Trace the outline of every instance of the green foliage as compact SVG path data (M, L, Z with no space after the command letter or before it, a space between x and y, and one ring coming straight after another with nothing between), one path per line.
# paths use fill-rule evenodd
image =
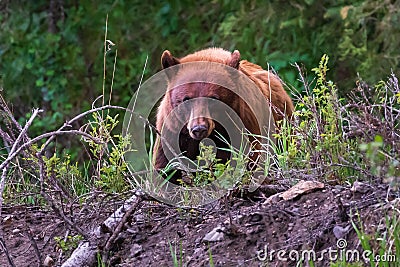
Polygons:
M377 135L374 137L374 141L368 143L364 143L360 144L360 150L365 153L366 157L370 164L370 169L373 175L380 176L381 176L382 167L384 166L385 156L382 150L381 149L384 145L382 136Z
M125 162L123 157L125 153L129 150L130 144L128 137L123 138L121 135L114 136L117 140L116 146L111 148L111 152L107 159L103 159L103 165L100 169L100 179L95 183L105 190L111 192L122 192L127 189L128 185L124 178L127 171L127 166Z
M197 158L197 162L198 170L196 173L194 180L194 185L199 186L203 186L214 181L220 177L223 173L225 171L230 167L229 162L224 164L219 162L222 160L216 158L216 154L213 146L208 146L200 142L200 153Z
M340 60L345 62L352 58L354 69L365 77L372 77L371 82L377 82L382 77L378 76L390 71L386 66L396 66L400 63L396 47L400 46L400 41L393 36L400 32L400 28L397 21L400 17L398 1L385 1L371 0L369 1L357 1L343 7L341 13L343 20L344 31L338 46L339 50Z
M280 132L274 136L277 137L280 149L276 151L278 155L278 160L283 168L287 169L299 169L308 170L307 173L313 173L328 180L333 179L346 179L349 173L349 169L343 168L337 170L331 167L342 162L341 159L351 157L351 144L343 138L342 121L341 122L342 115L339 108L340 102L337 96L336 88L332 81L327 80L328 62L328 56L324 55L321 59L318 67L311 70L316 74L316 81L314 87L310 90L307 83L305 86L305 96L300 96L295 114L298 119L297 124L289 123L285 120L281 123ZM327 172L325 168L319 168L322 166L328 167L331 170Z
M55 181L56 181L66 189L69 188L64 192L74 193L75 196L79 196L86 193L90 190L90 184L86 181L78 167L78 162L71 163L70 155L67 154L62 156L61 158L55 154L49 158L43 156L43 160L46 166L47 177Z
M57 246L61 249L63 253L69 254L78 247L79 243L83 240L83 237L79 235L77 235L71 236L69 234L65 240L61 237L54 237L54 239L56 242Z
M169 241L168 240L171 256L172 256L173 264L174 267L182 267L186 265L183 262L183 255L182 242L180 242L179 249L179 255L177 253L177 247L172 245L173 244ZM178 255L179 256L179 260L178 257Z
M197 171L192 182L194 186L204 186L217 180L218 180L218 185L224 188L231 188L239 182L239 184L248 184L251 173L247 170L246 165L248 161L248 157L244 155L243 151L237 151L232 148L228 149L232 156L230 161L223 163L219 162L222 160L216 158L215 147L211 145L206 145L200 142L200 152L197 158Z
M360 228L359 229L354 221L352 221L352 225L357 234L359 241L360 239L361 246L363 249L364 250L372 251L370 243L370 241L372 238L362 227L362 223L359 217L358 218L358 223L360 224ZM371 254L370 253L369 258L371 265L371 267L373 266L373 255Z
M100 267L107 267L106 263L103 261L100 251L99 250L96 254L97 260L97 266Z
M279 144L275 148L276 157L279 168L288 172L294 169L306 176L322 179L329 182L339 182L352 181L356 179L366 179L370 181L379 178L391 183L394 189L399 188L396 179L400 173L398 154L399 144L395 129L400 125L400 115L396 95L399 90L397 78L393 76L386 82L381 81L375 87L365 90L361 87L353 93L351 98L345 99L338 99L335 83L327 79L328 71L328 57L324 54L318 67L312 69L316 76L314 83L309 84L301 72L300 76L305 86L304 95L299 95L296 100L297 104L294 116L290 121L285 120L280 123L279 131L275 136ZM375 140L371 140L371 136L375 136Z
M90 147L90 152L94 155L100 160L104 154L106 147L112 138L112 134L111 133L115 128L118 124L118 119L117 121L118 115L112 117L107 114L105 119L103 119L102 115L98 113L94 113L93 120L89 122L90 128L90 135L102 141L100 144L92 140L88 140L88 144Z
M30 2L23 5L14 4L10 7L18 16L3 11L1 19L2 30L1 37L3 41L0 49L1 71L4 76L4 87L7 98L21 104L16 106L16 114L22 116L34 106L43 108L48 111L47 116L42 120L37 120L33 126L32 131L42 130L49 125L62 124L65 114L71 114L74 105L81 105L80 89L84 84L84 62L78 58L82 55L82 48L78 43L74 34L79 29L64 28L60 27L60 31L56 34L48 30L48 12L42 8L44 3Z
M112 135L113 131L120 121L117 120L118 116L112 117L109 115L105 115L105 119L103 120L100 114L95 113L93 117L93 121L90 122L90 135L102 141L101 143L97 143L90 139L87 140L91 152L97 160L97 177L96 184L106 191L111 192L121 192L127 189L128 184L125 180L125 174L127 171L127 166L124 160L124 154L130 152L130 139L128 135L124 137L121 135Z
M209 259L209 265L210 267L214 267L215 266L214 264L212 252L211 248L209 247L208 251Z
M366 85L361 80L357 89L359 96L356 95L351 98L350 104L353 108L347 110L346 118L349 125L355 124L357 128L355 131L357 136L361 160L361 167L367 171L371 177L378 177L384 181L392 185L395 190L399 188L398 178L400 175L400 163L398 157L398 152L400 148L398 129L400 122L400 106L397 100L397 95L400 90L397 77L392 74L387 81L381 81L372 88Z

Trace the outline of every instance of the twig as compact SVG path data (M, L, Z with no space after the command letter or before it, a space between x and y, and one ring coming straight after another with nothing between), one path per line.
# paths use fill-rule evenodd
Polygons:
M107 252L111 250L111 248L118 236L121 232L123 229L124 224L126 223L128 219L131 215L136 209L143 199L140 195L135 201L135 203L131 204L131 205L125 213L122 218L119 222L109 239L107 241L103 250L103 251ZM103 255L103 262L107 262L106 261L105 257L109 256L107 255L109 254L105 253Z
M6 246L6 245L4 241L0 235L0 244L7 258L8 262L11 267L16 267L16 266L13 262L12 258L11 258Z
M70 229L75 231L81 235L87 240L91 237L64 214L63 210L59 208L51 198L46 194L44 186L44 180L46 176L45 164L42 156L40 152L39 151L36 155L36 156L38 160L40 171L39 169L40 180L40 184L41 188L40 193L41 195L51 207L57 215L61 217Z
M88 239L80 244L77 249L73 252L69 259L66 260L62 265L62 267L74 267L93 266L96 262L96 256L98 249L102 244L103 241L108 237L109 233L112 229L117 229L120 222L125 220L126 207L128 211L133 212L137 206L146 196L143 192L139 191L135 191L134 195L130 198L100 225L94 231L90 233L92 239ZM115 233L118 230L114 230ZM133 208L130 206L135 206Z
M35 108L32 114L32 115L23 128L15 141L9 153L9 155L13 154L16 150L17 146L24 136L25 136L28 129L32 123L34 119L38 114L40 112L42 112L42 110L36 109ZM2 197L5 185L5 183L7 172L8 163L5 163L3 167L1 168L0 169L3 169L1 178L0 183L0 219L1 217L2 211L3 197Z
M61 249L59 253L58 260L57 259L58 265L61 265L61 262L63 254L63 250ZM68 228L64 236L64 242L66 242L68 238L70 231Z
M1 164L0 165L0 170L1 170L14 158L24 149L41 140L49 137L67 134L78 135L80 135L92 140L97 143L102 143L97 139L92 136L91 135L81 131L77 130L62 131L58 130L58 131L49 132L36 137L18 147L15 152L8 156L6 160Z
M128 109L123 107L110 105L106 105L101 107L91 109L79 114L70 120L64 123L57 131L62 131L64 128L69 127L70 127L72 123L92 113L106 109L118 109L128 111ZM41 150L41 152L44 151L47 146L54 140L55 136L52 136L46 141Z
M30 241L33 248L34 248L35 254L38 260L39 264L39 266L42 266L42 259L41 254L37 245L37 244L32 235L32 233L25 221L25 226L27 235Z

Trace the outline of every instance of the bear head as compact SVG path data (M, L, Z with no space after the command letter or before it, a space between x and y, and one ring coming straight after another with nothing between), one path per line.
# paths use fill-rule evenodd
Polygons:
M210 80L209 76L213 74L212 66L205 68L201 68L195 66L178 69L168 76L168 88L161 108L170 112L174 110L175 114L172 119L165 121L164 127L166 127L171 131L175 131L179 130L188 135L193 139L198 141L208 137L215 129L218 124L211 118L216 118L218 114L211 114L219 111L216 107L218 102L224 103L228 106L238 111L239 107L239 101L238 96L228 89L212 82L201 82L204 80ZM167 50L162 54L161 61L162 67L165 69L185 63L196 62L210 62L223 64L236 69L239 67L240 57L240 53L236 49L233 53L220 49L210 48L187 56L180 59L176 58ZM178 121L185 126L181 129L177 129L176 124ZM186 81L197 81L195 82L184 82ZM157 128L160 130L158 122Z

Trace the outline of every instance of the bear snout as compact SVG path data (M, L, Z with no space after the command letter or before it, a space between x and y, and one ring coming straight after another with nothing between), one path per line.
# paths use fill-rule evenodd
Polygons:
M208 127L205 125L194 125L190 130L190 134L193 139L197 140L201 140L207 137L208 135Z

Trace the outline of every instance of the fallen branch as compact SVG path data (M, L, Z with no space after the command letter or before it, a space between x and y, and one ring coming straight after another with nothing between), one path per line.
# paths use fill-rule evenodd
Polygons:
M119 208L89 235L91 236L90 240L84 240L72 254L62 265L62 267L68 267L93 266L96 264L97 260L96 256L99 251L98 247L104 247L105 250L110 249L111 245L122 230L127 218L135 211L137 207L144 198L144 193L140 191L136 191L134 195L130 198Z

